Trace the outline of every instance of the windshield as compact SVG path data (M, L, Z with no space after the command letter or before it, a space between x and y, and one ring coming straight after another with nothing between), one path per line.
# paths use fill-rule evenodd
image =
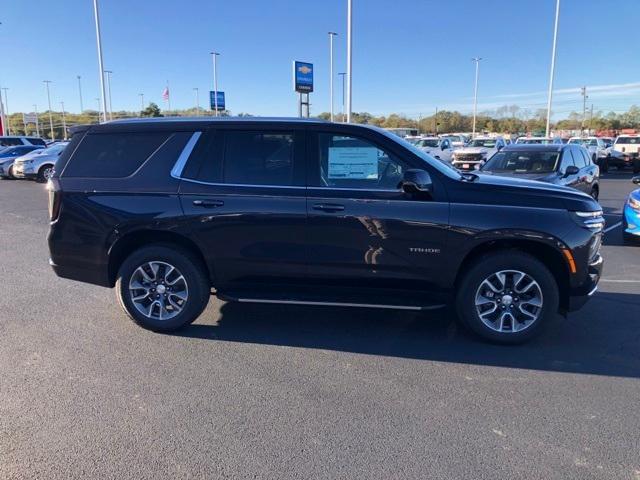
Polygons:
M447 135L440 137L444 139L444 138L448 139L453 142L464 142L464 140L461 136L457 135Z
M501 172L507 172L519 174L534 173L550 173L555 171L558 162L559 152L549 152L505 151L496 153L481 169L482 171Z
M522 139L518 139L516 143L525 144L551 144L552 140L544 138L524 138Z
M640 137L618 137L615 143L618 144L640 144Z
M65 142L64 144L60 143L62 144L57 144L47 148L41 150L37 153L45 155L50 154L48 155L55 154L61 152L65 148L67 144Z
M481 147L494 148L496 145L496 139L476 139L471 141L468 145L470 147Z
M412 143L417 147L421 148L428 147L438 147L439 145L439 140L437 139L422 139L415 142L410 142Z

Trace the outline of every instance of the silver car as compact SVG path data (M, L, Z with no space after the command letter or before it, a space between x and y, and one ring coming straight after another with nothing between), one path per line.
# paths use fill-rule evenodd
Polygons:
M423 137L413 144L421 150L439 160L450 163L454 149L450 140L446 137Z
M15 159L13 167L13 173L16 178L21 178L34 179L43 182L47 181L53 173L55 164L59 156L61 155L68 143L69 142L59 142L47 148L31 152Z
M38 149L44 149L40 146L28 145L20 145L18 146L11 146L0 149L0 178L7 178L11 179L14 178L13 170L13 166L15 159L26 154Z

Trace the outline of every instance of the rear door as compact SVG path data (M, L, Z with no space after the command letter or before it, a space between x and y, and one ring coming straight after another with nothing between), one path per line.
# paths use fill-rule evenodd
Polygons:
M305 277L306 247L305 243L306 211L305 187L304 130L298 126L285 124L268 128L261 126L219 126L204 133L185 168L180 188L181 202L189 229L205 254L215 276L214 283L219 288L277 283L298 282Z

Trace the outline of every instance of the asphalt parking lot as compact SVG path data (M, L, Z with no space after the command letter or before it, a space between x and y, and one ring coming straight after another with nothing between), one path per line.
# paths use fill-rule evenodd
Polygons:
M474 478L640 479L640 247L623 246L620 225L607 232L604 243L605 273L599 291L583 310L553 323L541 337L522 347L505 347L483 344L459 329L446 311L424 314L384 311L227 304L213 299L200 321L176 335L146 332L125 318L110 290L58 279L48 265L46 194L43 186L31 182L1 181L0 196L0 479L112 478L123 479L196 478ZM632 186L629 173L613 172L602 179L601 200L610 229L621 220L621 207Z

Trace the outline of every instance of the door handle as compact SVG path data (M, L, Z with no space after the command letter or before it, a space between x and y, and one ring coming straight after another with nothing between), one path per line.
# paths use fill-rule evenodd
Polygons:
M191 203L195 206L206 208L212 208L224 206L224 202L220 200L195 200Z
M315 210L318 210L328 212L335 212L344 211L345 208L344 205L334 204L314 204L312 208Z

